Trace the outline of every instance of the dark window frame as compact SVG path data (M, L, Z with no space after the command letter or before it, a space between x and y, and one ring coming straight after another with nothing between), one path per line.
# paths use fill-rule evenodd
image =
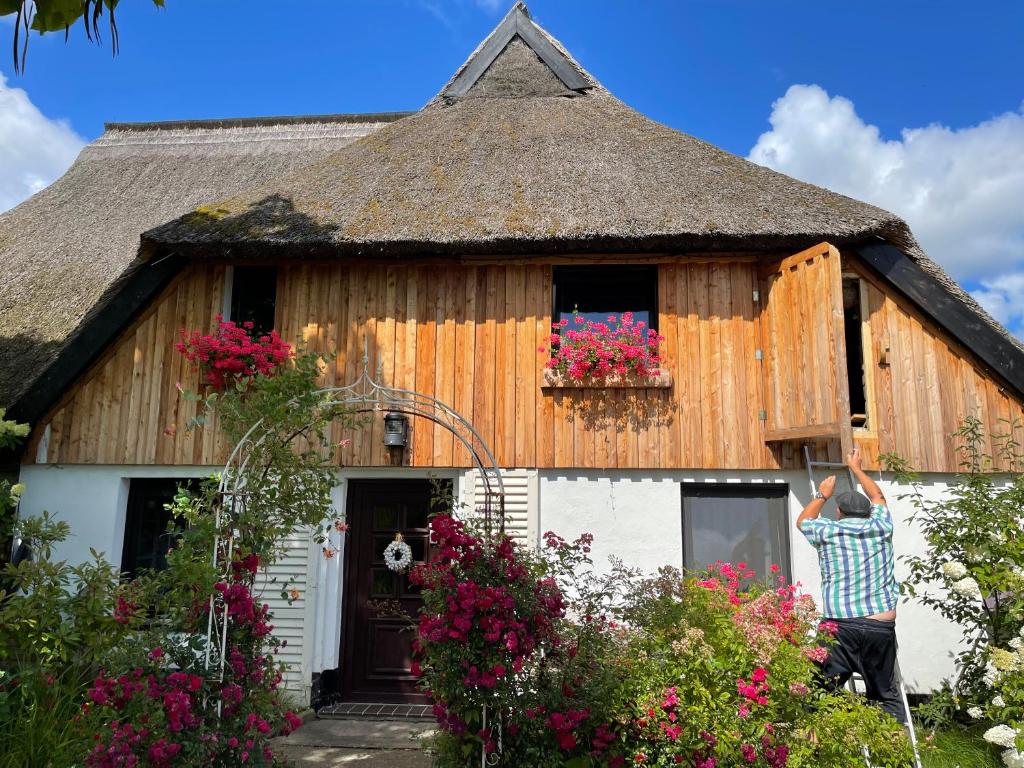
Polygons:
M187 477L133 477L127 479L129 484L122 549L120 569L125 575L136 576L141 563L139 556L141 545L140 539L142 535L145 521L143 517L146 511L146 502L163 491L168 491L167 502L171 501L180 486L184 485L191 486L198 483L198 479ZM167 566L155 547L151 555L158 562L157 571ZM157 537L166 541L169 548L172 543L171 534L165 531ZM172 519L165 509L166 519L163 529Z
M274 265L234 265L231 269L231 292L227 320L240 325L248 320L254 322L255 326L250 334L256 337L267 334L276 327L276 318L278 270Z
M777 500L779 509L775 510L781 517L781 560L778 564L788 582L792 583L793 573L792 540L789 504L790 488L788 483L685 483L681 484L681 517L682 563L684 572L687 568L687 563L693 560L692 545L692 535L688 536L690 509L689 501L693 498L728 498ZM757 578L765 578L766 574L757 573Z
M650 314L649 327L658 330L658 290L659 270L657 264L589 264L585 265L553 266L552 283L552 323L557 323L563 312L571 315L575 303L571 294L566 298L565 283L571 281L578 285L589 280L594 281L598 272L608 274L617 270L621 275L628 271L640 277L646 275L650 282L647 288L649 295L644 297L645 307ZM606 311L620 314L625 311L636 311L638 307L623 307L618 309L598 310L583 309L582 311ZM615 283L612 278L608 283ZM621 283L615 287L622 288Z
M842 277L843 291L843 330L846 349L846 374L850 401L851 423L854 428L871 432L874 428L871 417L874 405L871 401L868 378L871 374L868 359L863 327L867 319L868 308L864 302L863 278L856 274L844 273ZM850 308L846 306L847 285L851 285L856 294L855 307ZM858 414L862 416L862 420L855 418Z

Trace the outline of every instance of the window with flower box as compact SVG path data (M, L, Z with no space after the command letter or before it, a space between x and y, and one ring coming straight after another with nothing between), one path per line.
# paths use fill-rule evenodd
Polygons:
M623 386L659 387L671 385L671 378L659 369L657 288L658 270L657 265L589 265L555 267L553 274L552 334L547 340L551 356L546 367L544 381L545 387L578 386L592 387Z

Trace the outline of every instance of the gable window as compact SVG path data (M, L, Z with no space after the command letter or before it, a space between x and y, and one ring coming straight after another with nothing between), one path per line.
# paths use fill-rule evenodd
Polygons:
M657 265L589 265L555 267L553 278L554 293L553 322L558 322L562 319L572 320L574 309L587 320L605 323L609 315L621 316L624 312L632 312L635 323L644 322L647 327L657 328Z
M182 479L152 478L134 478L130 481L121 569L123 573L133 576L143 569L164 570L167 566L166 555L174 540L174 534L167 530L173 518L167 507L172 502L179 485L186 484Z
M227 288L223 318L240 325L245 322L253 322L255 335L266 334L275 327L276 292L277 286L277 268L272 266L230 266L226 275Z
M782 575L790 576L788 508L788 486L781 484L684 484L682 486L683 541L684 567L689 570L702 570L718 561L735 564L743 563L760 578L769 577L771 565L779 565Z
M843 292L844 323L847 363L847 374L850 403L851 425L856 428L870 429L869 364L865 353L868 346L868 334L865 288L862 280L855 275L844 275L842 280Z

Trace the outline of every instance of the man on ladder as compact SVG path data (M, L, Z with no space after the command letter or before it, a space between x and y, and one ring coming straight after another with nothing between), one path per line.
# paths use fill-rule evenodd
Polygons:
M846 464L867 495L852 489L837 496L839 519L835 521L819 518L824 506L834 493L837 478L833 475L823 481L815 496L798 517L796 527L817 550L822 580L823 618L837 625L835 642L822 666L822 674L829 688L835 690L846 684L854 672L863 676L868 698L877 702L901 723L907 723L907 715L894 674L897 652L895 623L898 588L894 575L893 524L884 496L878 486L862 469L859 449L854 449L847 457Z

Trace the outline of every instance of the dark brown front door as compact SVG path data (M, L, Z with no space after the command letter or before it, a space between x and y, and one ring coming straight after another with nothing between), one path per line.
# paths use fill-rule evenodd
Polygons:
M413 630L408 622L380 608L381 604L396 605L415 620L423 603L417 588L409 584L408 574L397 574L388 569L383 557L384 550L399 531L412 550L414 564L429 558L428 512L435 492L430 480L354 481L350 484L347 508L348 534L346 538L346 585L344 597L344 627L341 652L342 698L347 701L422 703L427 700L416 687L416 678L411 674Z

